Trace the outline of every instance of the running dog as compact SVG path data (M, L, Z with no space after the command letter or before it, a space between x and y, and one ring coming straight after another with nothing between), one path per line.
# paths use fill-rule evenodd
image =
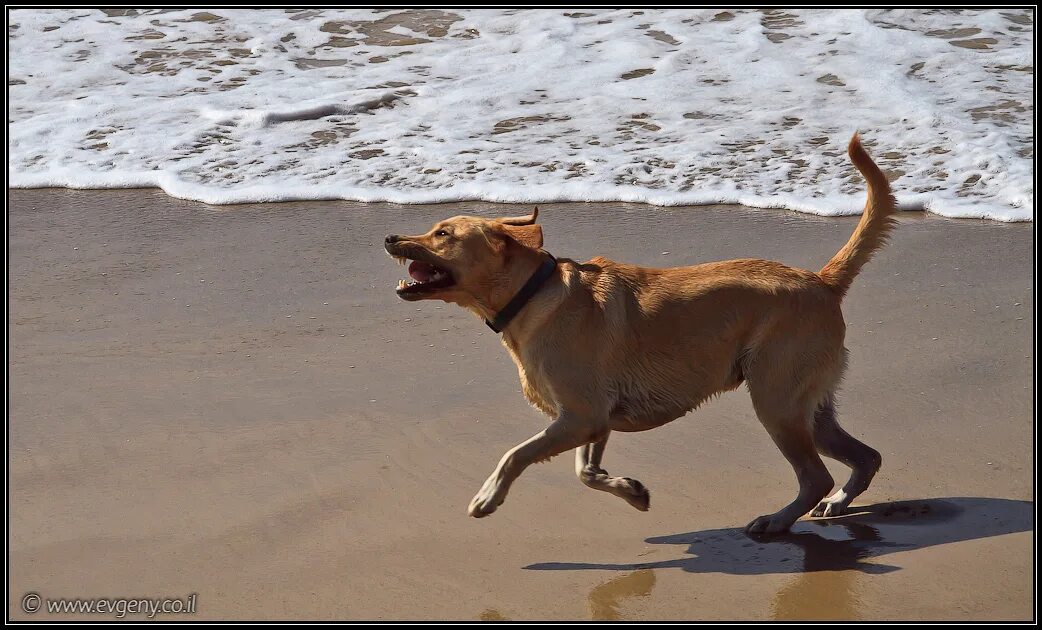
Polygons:
M837 423L834 396L846 366L845 327L840 305L854 278L885 241L894 225L895 203L887 179L853 135L848 148L849 158L867 181L868 199L859 223L847 243L818 273L764 260L742 259L665 269L634 266L599 257L585 262L555 258L543 250L537 209L528 217L491 219L457 215L416 236L386 236L385 251L408 266L412 282L400 281L396 292L402 300L443 300L473 311L498 333L517 367L527 401L553 419L547 428L507 452L469 505L469 515L480 518L491 514L502 504L512 483L529 466L574 448L576 474L584 485L618 496L640 511L649 509L650 491L636 479L608 475L601 462L611 431L632 432L655 428L687 414L712 396L746 383L758 418L795 471L799 486L797 498L777 512L755 518L745 529L750 533L785 532L801 515L832 516L842 514L853 499L865 491L881 464L881 454L845 432ZM834 483L820 456L836 459L853 470L845 486L826 498Z

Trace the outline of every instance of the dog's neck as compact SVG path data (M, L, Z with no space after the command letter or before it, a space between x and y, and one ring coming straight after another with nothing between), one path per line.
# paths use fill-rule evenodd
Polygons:
M471 304L462 305L487 321L493 321L497 315L520 291L546 261L548 254L540 251L529 250L521 254L522 258L510 266L510 270L491 283L487 290ZM556 270L530 300L524 306L501 332L506 340L518 341L525 338L535 322L543 319L539 312L544 311L548 305L543 295L561 272Z

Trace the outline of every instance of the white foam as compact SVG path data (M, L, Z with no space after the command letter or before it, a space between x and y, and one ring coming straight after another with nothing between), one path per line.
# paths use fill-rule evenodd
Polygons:
M856 128L883 169L890 171L900 204L945 215L1015 221L1033 219L1032 11L1021 9L985 11L686 11L456 11L269 10L147 11L123 17L90 10L15 10L9 31L9 176L11 186L93 188L157 186L172 195L214 204L309 199L342 199L412 203L479 200L499 202L624 201L664 205L736 203L829 215L860 213L864 186L844 156L845 143Z

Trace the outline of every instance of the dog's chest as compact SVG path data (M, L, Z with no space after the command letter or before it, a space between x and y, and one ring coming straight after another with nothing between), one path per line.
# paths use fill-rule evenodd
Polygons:
M549 416L556 416L559 411L554 401L553 392L541 371L537 369L526 370L525 366L519 361L518 365L519 377L523 394L530 404Z
M507 342L506 346L511 356L518 368L519 378L523 394L528 402L544 413L552 417L557 415L558 411L553 391L545 372L537 362L531 357L524 357Z

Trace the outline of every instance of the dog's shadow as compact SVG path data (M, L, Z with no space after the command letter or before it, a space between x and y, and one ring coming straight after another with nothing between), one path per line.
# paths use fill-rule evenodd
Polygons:
M743 575L782 574L850 570L876 574L900 570L898 566L864 561L893 553L1032 530L1034 526L1033 504L1029 501L973 497L949 497L932 499L893 502L855 508L853 513L838 518L798 521L789 534L767 537L750 537L740 528L715 529L648 538L646 542L657 545L687 545L687 557L668 560L630 563L544 562L525 566L530 570L605 570L636 571L646 569L679 568L686 572Z

